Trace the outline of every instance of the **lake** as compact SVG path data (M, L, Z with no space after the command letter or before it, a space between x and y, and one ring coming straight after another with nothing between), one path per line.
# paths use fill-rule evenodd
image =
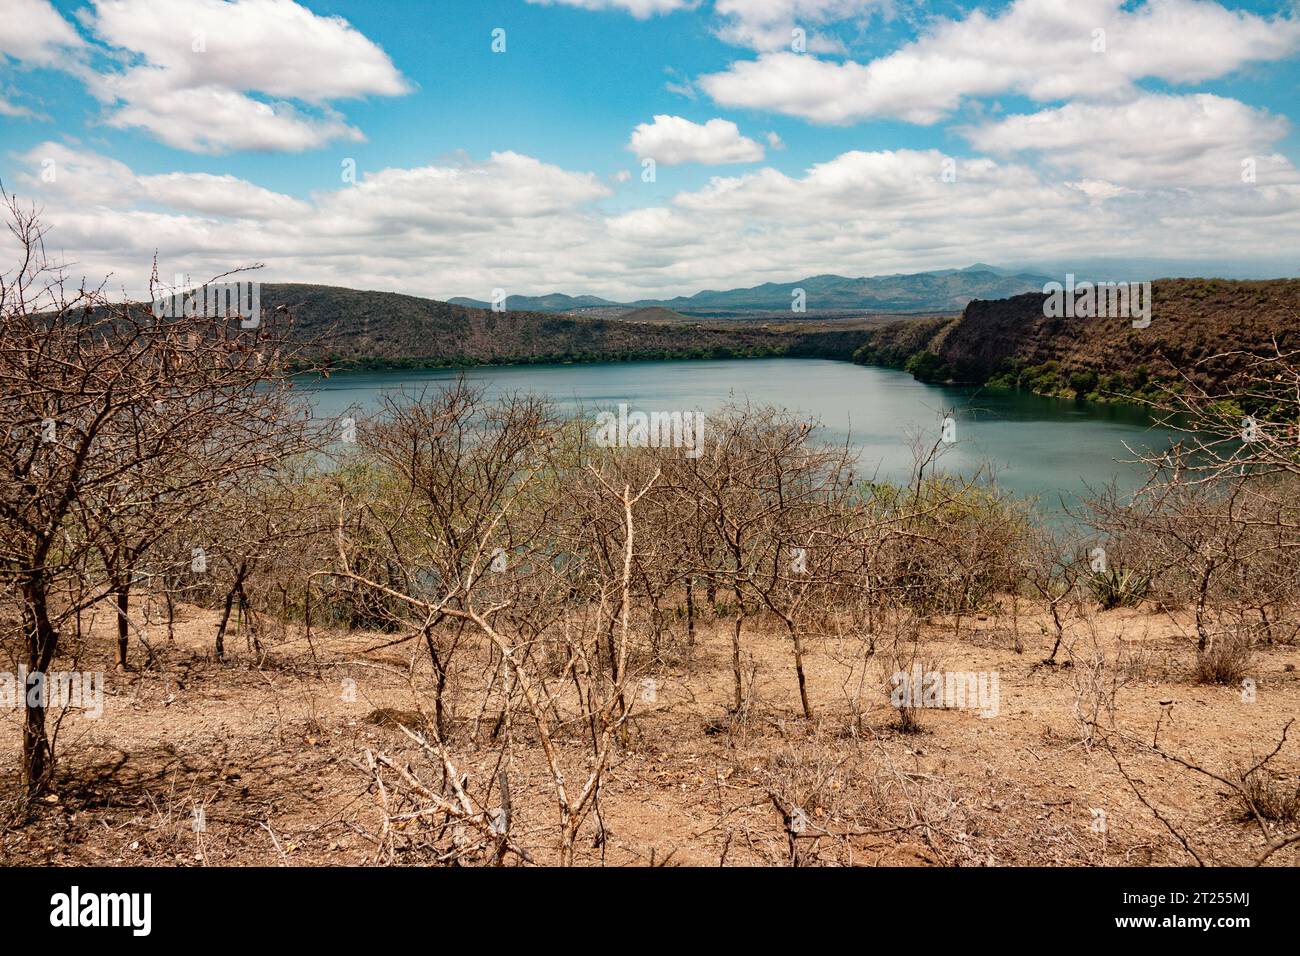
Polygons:
M944 471L969 474L982 465L993 468L999 486L1019 496L1037 497L1046 512L1114 479L1132 488L1143 472L1131 462L1135 450L1166 447L1170 432L1153 426L1150 416L1141 408L1045 398L1023 393L996 392L922 384L900 371L816 358L541 365L336 373L326 380L307 383L317 415L327 417L373 414L382 393L449 382L461 374L495 394L518 392L547 396L565 410L616 411L620 402L640 411L700 410L706 414L732 400L779 406L820 421L825 441L852 440L865 474L888 480L906 480L912 466L911 437L922 431L930 444L939 439L943 416L952 410L956 442L946 447L941 462Z

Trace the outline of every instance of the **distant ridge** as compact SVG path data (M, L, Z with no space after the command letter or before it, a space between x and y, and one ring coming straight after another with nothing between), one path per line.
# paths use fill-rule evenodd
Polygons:
M705 290L695 294L667 299L645 299L622 303L587 295L577 296L555 293L539 296L510 296L505 300L507 309L546 312L572 312L620 307L631 309L662 307L687 315L705 313L790 312L796 291L802 289L808 313L855 311L880 312L957 312L976 299L999 299L1041 290L1050 277L1026 272L1016 272L981 263L961 269L855 278L829 274L812 276L791 282L767 283L748 288L725 290ZM478 308L491 307L487 301L458 297L448 300L452 304Z
M638 310L622 319L511 309L499 312L394 293L295 283L261 285L261 304L264 314L284 307L293 318L293 333L310 357L323 359L335 367L390 368L529 363L800 356L849 359L867 337L861 328L813 328L820 323L802 323L810 327L787 332L739 322L723 327L699 323L658 308Z
M622 304L591 295L571 296L560 293L552 293L540 296L526 296L512 295L506 297L505 306L508 311L566 312L579 310L585 308L618 306ZM473 308L487 309L491 307L491 302L465 297L453 297L447 300L449 304Z

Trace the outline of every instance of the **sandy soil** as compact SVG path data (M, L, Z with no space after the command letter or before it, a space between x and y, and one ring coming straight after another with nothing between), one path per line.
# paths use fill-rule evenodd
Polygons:
M1264 840L1227 787L1148 750L1158 721L1160 747L1218 774L1272 751L1286 722L1300 714L1300 646L1264 645L1254 655L1255 701L1246 703L1239 688L1193 684L1194 648L1170 617L1143 608L1095 615L1097 640L1109 657L1124 656L1114 718L1127 739L1115 748L1127 783L1109 749L1085 744L1075 712L1088 674L1084 636L1077 637L1076 666L1042 666L1051 643L1032 613L1018 620L1024 651L1017 654L1009 620L965 620L955 640L952 622L932 621L925 631L929 652L945 669L999 673L999 715L985 720L972 710L926 710L920 734L898 733L878 654L863 668L857 642L813 641L808 664L815 721L801 717L788 645L776 630L757 622L746 639L757 675L746 722L737 726L726 718L731 682L728 622L702 627L691 667L641 669L658 684L654 702L638 701L630 735L609 771L599 808L607 839L598 842L594 816L578 836L581 863L698 865L789 864L790 844L776 801L801 807L810 823L796 846L802 863L869 865L1158 865L1194 862L1135 789L1211 864L1248 864L1263 850ZM118 865L350 865L389 859L377 843L381 798L364 766L367 749L434 773L409 737L375 711L411 711L410 690L394 672L415 662L416 685L427 686L428 666L411 642L385 647L393 636L294 632L270 644L260 661L237 635L224 665L210 659L215 614L187 607L172 642L155 636L159 657L154 669L113 674L106 627L78 666L107 672L104 713L98 720L68 713L56 741L60 760L56 791L23 819L16 814L19 712L0 717L6 772L0 784L0 863ZM516 832L547 863L557 814L538 751L522 744L509 757ZM463 703L452 748L471 779L492 779L492 755L468 744L472 704ZM1300 770L1299 726L1271 766L1294 783ZM394 863L429 861L399 838ZM1274 855L1271 865L1300 865L1300 844ZM576 769L585 760L582 737L566 740ZM862 712L854 715L848 697L864 686ZM203 807L204 829L195 832L195 807Z

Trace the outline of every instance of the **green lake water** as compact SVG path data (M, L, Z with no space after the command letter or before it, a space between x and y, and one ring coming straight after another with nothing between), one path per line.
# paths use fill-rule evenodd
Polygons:
M317 416L373 415L381 393L450 382L461 374L495 394L518 392L548 396L561 410L616 411L620 403L644 412L701 410L706 415L731 400L779 406L820 422L822 441L850 441L858 455L863 476L905 481L914 461L910 439L920 432L930 444L939 439L942 419L951 410L955 423L955 443L945 447L940 467L953 473L969 473L982 466L991 468L1000 487L1017 495L1035 497L1048 512L1114 479L1132 488L1143 473L1131 461L1140 449L1166 447L1170 433L1153 425L1149 415L1140 408L1044 398L1026 394L920 384L905 372L808 358L544 365L336 373L326 380L306 382Z

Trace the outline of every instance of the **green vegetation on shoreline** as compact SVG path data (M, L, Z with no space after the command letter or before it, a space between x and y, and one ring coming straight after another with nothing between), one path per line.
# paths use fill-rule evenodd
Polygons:
M446 368L462 368L539 365L701 360L718 360L808 356L790 356L785 348L777 347L734 348L723 345L707 349L701 348L677 350L667 349L638 351L630 350L613 353L581 352L499 357L487 359L470 356L349 359L329 353L325 358L331 369L351 371L392 371Z
M900 369L927 383L971 385L1098 402L1147 402L1166 389L1230 387L1256 357L1300 344L1300 280L1249 281L1169 279L1154 282L1151 326L1135 329L1128 318L1053 318L1045 316L1041 293L970 303L959 317L928 316L856 325L832 321L798 323L668 324L531 312L494 312L395 294L302 285L264 285L263 308L287 307L294 316L295 335L311 359L324 359L332 369L369 371L568 363L769 358L825 358Z
M1044 315L1044 295L1030 294L997 301L973 301L958 319L905 320L868 330L866 342L853 353L854 362L903 369L924 383L973 385L1004 390L1020 389L1044 396L1103 402L1148 402L1168 391L1180 392L1189 386L1214 391L1235 387L1257 359L1300 347L1300 280L1237 281L1194 279L1167 279L1153 282L1153 319L1148 327L1135 329L1128 318L1055 318Z

